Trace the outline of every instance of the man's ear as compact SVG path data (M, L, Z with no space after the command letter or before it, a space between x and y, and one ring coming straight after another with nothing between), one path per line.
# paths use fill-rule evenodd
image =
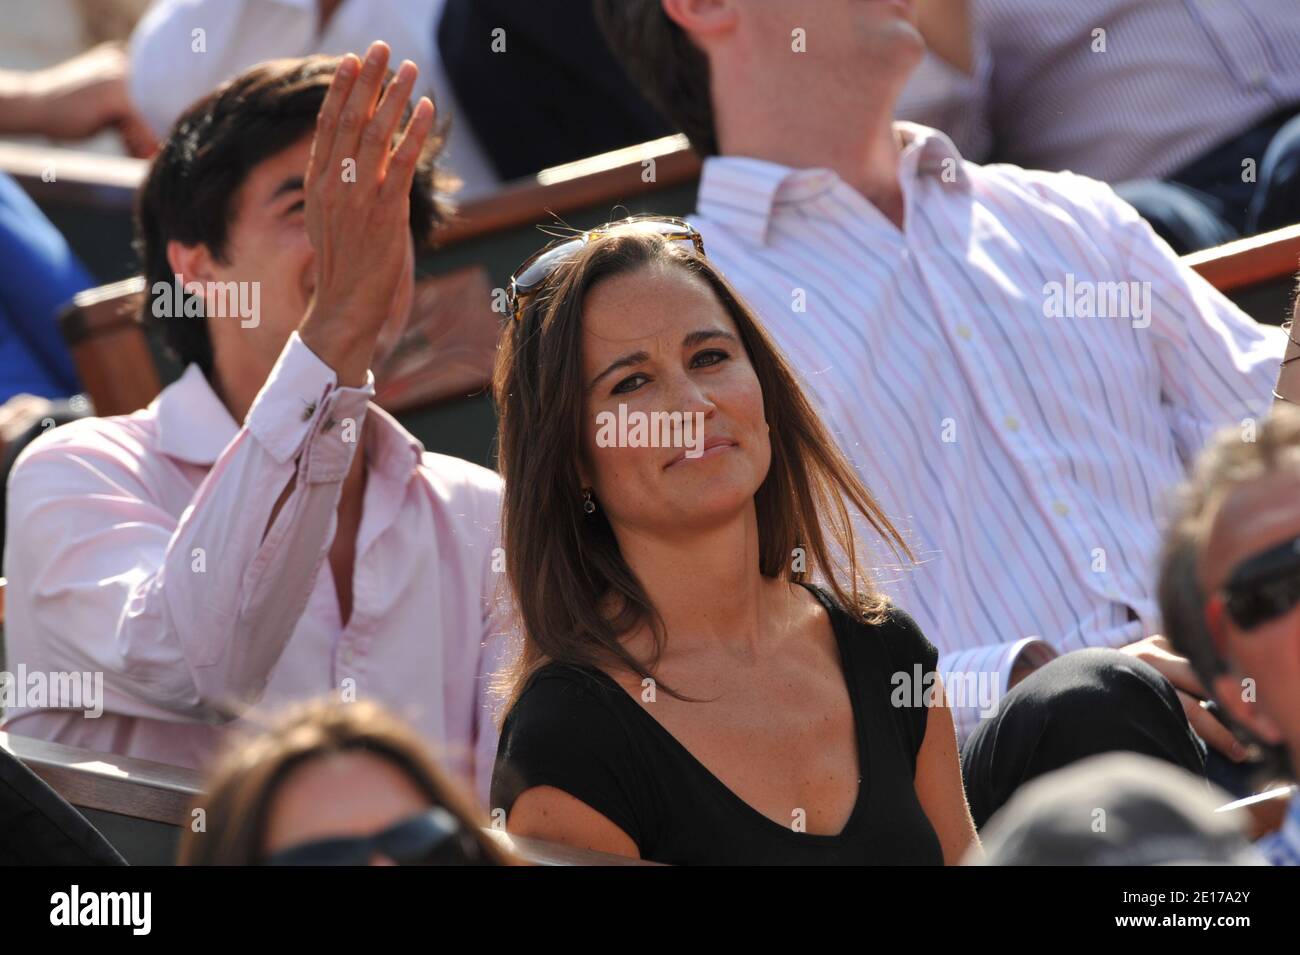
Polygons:
M666 15L690 36L704 38L717 36L734 30L738 21L739 12L734 0L661 0Z
M213 258L206 244L186 245L176 240L169 240L166 249L168 262L174 274L180 276L182 285L191 281L206 282L214 279Z
M1283 738L1277 726L1257 701L1254 682L1238 673L1225 673L1216 677L1211 688L1212 697L1219 702L1233 719L1251 732L1256 737L1269 745L1277 745L1283 742Z

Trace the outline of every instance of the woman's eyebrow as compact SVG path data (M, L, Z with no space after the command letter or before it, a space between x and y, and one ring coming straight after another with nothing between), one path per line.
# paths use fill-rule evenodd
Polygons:
M599 382L608 375L619 369L640 364L648 360L649 356L645 351L637 351L623 356L617 359L608 366L589 383L588 390L594 389Z
M683 340L683 348L689 348L708 340L721 339L737 342L736 336L722 329L700 329L687 334Z
M588 390L593 390L602 379L616 370L640 364L648 360L649 356L645 351L637 351L623 356L617 359L608 366L589 383ZM720 339L737 342L736 336L722 329L700 329L689 333L683 339L683 348L689 348L707 341Z

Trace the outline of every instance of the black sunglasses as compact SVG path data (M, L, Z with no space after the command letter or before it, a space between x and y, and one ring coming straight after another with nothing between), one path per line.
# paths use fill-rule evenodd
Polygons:
M705 255L702 236L690 223L678 217L643 214L604 224L582 233L552 241L528 258L512 275L507 293L507 306L510 314L517 322L522 316L528 299L562 263L570 258L586 244L594 240L623 231L634 231L657 235L668 241L689 242L700 256Z
M378 833L366 836L330 838L298 844L272 854L262 864L270 866L366 866L377 853L401 865L475 865L485 863L478 843L451 813L441 807L433 809L402 821Z
M1300 602L1300 537L1284 542L1245 560L1235 568L1222 588L1225 611L1234 624L1243 631L1248 631L1287 613Z

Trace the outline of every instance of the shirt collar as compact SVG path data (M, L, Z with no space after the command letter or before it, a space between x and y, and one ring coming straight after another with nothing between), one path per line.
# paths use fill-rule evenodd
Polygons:
M795 168L757 158L737 156L712 156L703 163L696 207L702 215L756 244L765 244L776 202L796 202L818 195L843 182L834 171L824 168ZM949 176L953 182L966 187L969 181L960 153L949 137L937 130L909 122L895 122L894 127L900 141L900 176L906 181L921 176ZM709 240L706 234L704 240L707 254Z
M164 454L196 465L211 466L238 432L238 425L212 388L197 364L190 364L176 381L166 387L149 406L158 421L159 447Z
M367 426L365 430L366 451L370 468L399 483L404 482L410 478L422 461L425 449L421 442L398 422L393 416L372 402L367 406Z
M239 427L198 366L191 363L180 377L161 392L150 405L158 423L159 449L168 456L200 466L212 466L235 437ZM370 425L365 430L366 451L371 468L395 480L403 481L411 476L422 460L424 448L420 441L387 412L371 402L366 410Z

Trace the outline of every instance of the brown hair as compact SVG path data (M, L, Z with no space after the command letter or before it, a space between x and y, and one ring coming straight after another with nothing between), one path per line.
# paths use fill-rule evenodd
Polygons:
M213 368L212 344L205 319L156 318L152 307L155 283L172 284L174 274L167 257L167 243L174 239L188 246L203 245L221 262L225 254L235 195L253 168L314 132L317 115L341 58L318 56L268 61L248 69L191 105L177 120L152 161L139 194L136 212L136 248L147 285L141 313L145 324L158 332L167 348L183 365L194 362L209 376ZM435 167L443 142L442 132L429 139L418 162L409 197L409 224L418 249L450 212L445 197L458 183ZM384 82L384 89L394 76L390 70ZM411 112L408 103L402 125Z
M684 30L665 13L660 0L594 0L597 20L616 58L645 98L684 133L701 156L717 155L718 151L711 93L710 67L706 54L694 44Z
M502 528L507 574L524 632L521 651L499 687L508 698L506 712L537 670L550 661L586 666L612 665L648 678L652 674L621 645L620 638L642 622L652 625L655 664L667 638L655 609L623 557L603 510L588 517L583 513L579 469L583 431L582 322L585 297L599 282L658 264L686 271L708 284L733 321L761 387L772 448L771 467L755 495L759 540L759 570L764 576L799 582L823 577L839 605L864 621L877 622L887 613L888 601L867 580L859 567L850 504L896 554L913 555L830 436L798 384L793 371L752 312L709 260L657 235L618 231L591 241L550 275L501 340L494 379L499 418L498 468L505 481ZM791 557L801 548L805 565L795 571Z
M362 701L346 703L325 699L300 704L284 712L261 734L230 744L215 764L193 809L202 809L206 817L205 832L194 832L190 827L183 833L178 860L180 865L251 865L261 861L269 814L279 788L294 770L314 759L336 753L360 751L383 759L398 767L431 802L455 815L475 842L484 860L492 864L509 864L505 856L479 829L484 823L470 798L437 767L417 733L378 704Z

